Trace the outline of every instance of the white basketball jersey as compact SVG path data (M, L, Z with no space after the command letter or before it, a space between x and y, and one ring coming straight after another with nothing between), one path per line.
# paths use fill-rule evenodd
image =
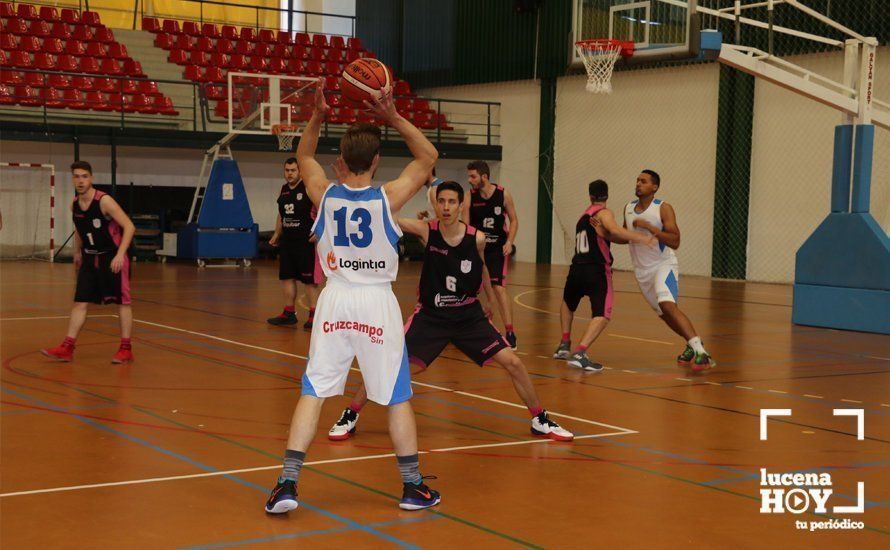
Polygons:
M677 263L676 257L673 250L660 242L655 248L643 244L629 243L629 249L633 265L638 270L647 270L668 263ZM624 218L627 229L646 234L650 233L644 229L634 228L633 221L638 218L648 222L660 230L664 229L661 214L661 200L654 199L647 209L641 213L637 213L635 209L639 201L635 200L627 204L625 208Z
M345 185L331 184L325 191L312 231L318 238L317 253L326 277L354 284L373 284L388 283L395 280L398 272L398 241L402 234L398 226L392 219L388 200L382 188L367 187L356 189L350 188Z

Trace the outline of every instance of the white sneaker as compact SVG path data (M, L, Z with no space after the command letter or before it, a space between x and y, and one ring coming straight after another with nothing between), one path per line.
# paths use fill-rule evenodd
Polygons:
M543 411L539 414L531 419L531 432L533 435L545 437L558 441L572 441L574 438L574 434L566 430L550 419L546 411Z
M356 426L359 414L350 408L346 408L343 412L340 418L330 430L327 439L337 441L346 440L354 434L356 430Z

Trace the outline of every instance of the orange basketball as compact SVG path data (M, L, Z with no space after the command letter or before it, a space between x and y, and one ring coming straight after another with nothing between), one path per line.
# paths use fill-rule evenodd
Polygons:
M344 101L355 106L364 107L363 101L369 101L380 96L382 90L391 86L393 79L390 69L376 58L363 58L352 62L346 67L341 76L340 87Z

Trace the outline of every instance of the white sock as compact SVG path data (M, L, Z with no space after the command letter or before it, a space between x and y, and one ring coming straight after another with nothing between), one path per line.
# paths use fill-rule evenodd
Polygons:
M707 353L704 347L700 338L697 336L688 341L689 346L693 348L694 351L698 354L702 354Z

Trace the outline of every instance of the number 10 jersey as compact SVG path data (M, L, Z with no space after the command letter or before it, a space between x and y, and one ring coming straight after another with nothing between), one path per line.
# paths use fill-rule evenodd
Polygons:
M339 184L331 183L324 193L312 231L318 239L317 246L318 255L324 272L328 278L354 284L373 284L390 283L396 279L398 271L398 242L402 234L392 217L388 200L382 187L367 187L355 189Z

